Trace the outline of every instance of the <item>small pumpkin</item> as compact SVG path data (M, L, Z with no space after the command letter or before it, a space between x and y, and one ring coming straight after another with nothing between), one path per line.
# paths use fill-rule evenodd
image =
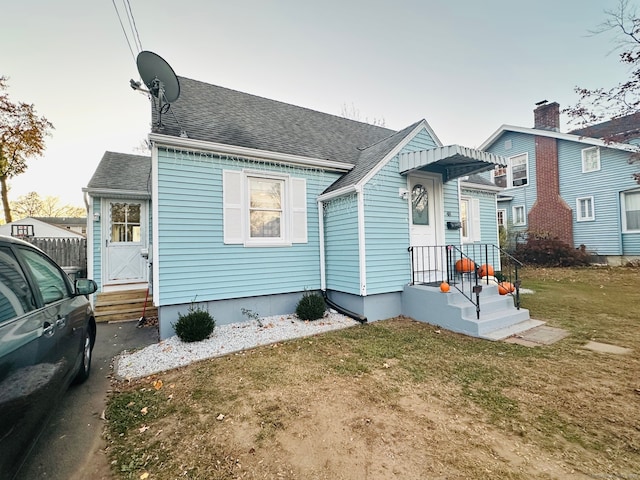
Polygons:
M510 282L504 282L498 283L498 290L500 294L501 295L505 295L509 293L511 293L515 290L515 286Z
M494 276L494 267L488 264L484 264L479 268L478 273L478 275L482 278L486 276Z
M443 282L440 284L440 288L441 292L446 293L450 291L450 286L447 282Z
M468 273L474 271L475 267L475 263L471 260L467 258L463 258L456 261L455 268L457 272L462 273Z

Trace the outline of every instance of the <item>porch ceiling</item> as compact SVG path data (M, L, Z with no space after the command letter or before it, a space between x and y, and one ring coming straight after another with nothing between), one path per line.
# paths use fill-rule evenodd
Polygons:
M423 171L442 174L444 182L460 177L493 169L496 166L506 166L508 161L504 157L487 152L456 145L449 145L420 151L401 153L399 159L399 172L404 175L414 171Z

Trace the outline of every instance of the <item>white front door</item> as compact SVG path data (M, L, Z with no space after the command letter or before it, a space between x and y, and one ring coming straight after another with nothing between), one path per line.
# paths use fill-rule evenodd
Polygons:
M142 250L147 248L146 236L147 226L146 202L142 201L112 200L107 200L104 205L104 235L106 247L105 261L106 283L113 284L147 282L147 261L142 255Z
M441 245L443 241L442 237L443 233L438 228L441 222L441 194L439 182L433 177L412 176L409 178L410 198L411 246L430 246Z
M440 277L439 273L446 261L443 249L444 240L441 181L432 176L409 176L410 216L410 234L411 246L415 247L412 255L413 281L428 283Z

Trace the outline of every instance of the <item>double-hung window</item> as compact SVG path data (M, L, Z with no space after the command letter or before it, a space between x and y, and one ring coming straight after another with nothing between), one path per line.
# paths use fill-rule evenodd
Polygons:
M600 152L599 147L595 146L583 149L582 150L582 172L586 173L600 170Z
M591 221L595 220L594 199L592 195L588 197L577 198L576 200L577 222L587 221Z
M623 231L628 232L640 232L640 190L630 192L622 193L623 219Z
M514 206L512 209L513 221L513 225L516 226L522 226L526 225L526 216L525 207L521 205L522 206Z
M275 246L289 246L294 243L307 243L306 188L306 179L270 172L223 170L224 230L224 244L242 244L248 247Z
M498 166L493 170L493 181L498 187L507 188L517 187L529 184L528 153L524 153L508 158L508 167Z

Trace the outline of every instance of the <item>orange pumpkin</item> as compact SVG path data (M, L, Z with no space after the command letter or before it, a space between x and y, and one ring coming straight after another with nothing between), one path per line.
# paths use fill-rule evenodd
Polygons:
M456 261L455 268L457 272L461 273L465 273L472 272L475 268L475 263L471 260L467 258L463 258Z
M505 295L509 293L512 293L515 289L514 285L510 282L502 282L498 284L498 290L500 294L501 295Z
M494 269L491 265L487 264L483 264L478 270L478 274L481 278L487 276L494 276Z
M444 293L449 292L450 288L450 285L446 282L442 282L440 285L440 291Z

